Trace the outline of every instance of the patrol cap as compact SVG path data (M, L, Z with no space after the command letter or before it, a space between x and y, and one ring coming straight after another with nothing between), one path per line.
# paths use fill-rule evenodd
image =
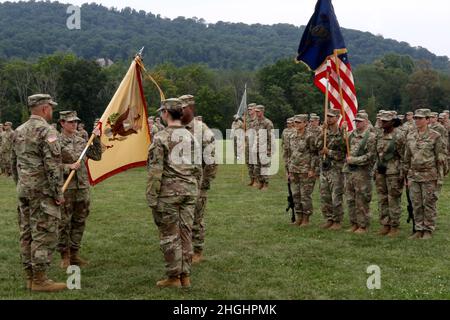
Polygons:
M320 120L320 117L318 115L314 114L315 115L311 114L310 116L310 120Z
M417 118L425 118L430 117L431 111L430 109L417 109L415 112L414 117Z
M248 110L254 109L257 105L256 103L252 103L248 104Z
M328 112L328 116L331 117L339 117L341 114L340 110L336 109L329 109Z
M364 121L368 120L368 114L364 112L359 112L356 116L355 121Z
M187 94L189 95L184 95L179 97L178 99L180 100L182 104L182 108L195 104L195 101L194 96Z
M289 118L285 121L289 124L290 124L294 122L294 117L290 117L292 118Z
M439 115L439 119L445 119L446 118L446 114L444 113L440 113Z
M197 120L202 121L203 117L202 119L202 116L197 116L196 118Z
M450 111L448 110L444 110L443 113L448 114L450 114Z
M181 100L177 98L168 98L170 99L163 100L161 103L161 107L157 110L158 112L164 110L175 110L182 111L182 109L184 106Z
M394 120L395 116L394 114L388 111L383 111L385 112L381 113L380 118L381 121L390 121Z
M68 121L81 121L77 116L77 112L75 111L62 111L60 112L59 113L60 117L59 120Z
M256 105L258 106L255 106L256 111L264 112L265 110L265 106L261 105Z
M405 116L403 115L397 115L397 116L400 120L404 120Z
M410 111L406 113L406 116L410 116L414 115L414 113Z
M431 118L438 118L439 116L440 115L436 112L431 112L430 115Z
M44 104L49 104L53 106L57 106L58 105L57 103L53 101L51 96L47 94L34 94L36 95L29 96L28 99L28 106L31 107L35 107Z
M294 116L294 120L297 124L297 122L304 122L308 121L308 115L306 114L298 114L300 115L296 115Z
M149 115L148 120L154 120L155 117L154 116L150 116Z
M379 114L381 114L387 111L385 110L379 110Z

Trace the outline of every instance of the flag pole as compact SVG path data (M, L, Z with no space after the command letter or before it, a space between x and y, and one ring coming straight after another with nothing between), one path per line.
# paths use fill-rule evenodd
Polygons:
M329 60L327 58L326 79L327 83L326 88L325 100L324 107L324 127L325 125L324 132L324 147L327 147L327 143L328 123L328 115L329 95L329 67L328 69L329 64ZM324 159L326 158L326 155L323 155Z
M341 106L341 115L346 123L346 119L344 109L344 101L343 97L341 80L340 73L340 67L339 67L337 51L335 49L334 52L334 57L338 79L339 89L340 98ZM350 150L348 136L348 124L344 130L345 142L346 142L347 156L351 155L350 154Z
M135 59L136 62L139 66L144 72L144 74L147 78L149 80L155 85L159 92L161 101L165 100L165 96L162 90L156 81L145 68L141 58L140 55L137 55Z

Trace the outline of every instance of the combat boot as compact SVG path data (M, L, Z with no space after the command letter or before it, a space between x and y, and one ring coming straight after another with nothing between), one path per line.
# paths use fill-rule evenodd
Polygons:
M203 255L201 251L197 251L199 252L194 252L194 254L192 258L192 264L196 264L200 263L203 259Z
M70 255L68 250L61 252L61 258L60 267L65 270L69 267L71 263L70 259Z
M181 288L181 282L179 278L177 277L169 277L169 278L161 280L156 283L156 286L160 288Z
M428 231L424 231L423 234L422 238L420 239L427 240L432 239L432 233Z
M88 265L88 261L85 260L80 257L78 253L78 250L74 249L71 249L70 252L70 265L76 265L80 267L82 267Z
M303 218L300 226L302 228L308 227L310 223L309 221L310 217L310 216L305 214L304 216L303 214Z
M325 224L321 225L321 229L329 229L334 223L332 220L328 220Z
M296 214L296 218L295 222L292 223L293 226L301 226L303 222L303 216L299 214Z
M257 181L256 180L252 186L253 187L257 189L260 189L261 187L261 183L260 183Z
M26 270L25 268L26 285L26 289L31 289L33 280L33 273L32 268L27 268Z
M266 181L265 183L261 183L260 189L261 191L265 191L268 190L268 184Z
M184 288L190 288L191 286L190 276L189 275L185 275L183 273L180 277L181 286Z
M360 227L353 233L358 234L366 234L368 232L367 228Z
M421 239L423 235L423 232L421 231L416 231L414 234L409 237L409 239Z
M65 283L57 283L52 280L48 279L45 272L41 271L35 271L37 272L33 272L33 280L31 284L31 291L42 292L53 292L60 291L66 289L67 289L67 287Z
M379 230L378 235L382 235L383 236L387 235L390 231L390 229L391 227L386 225L385 224L381 230L380 228L380 232Z
M346 232L351 233L353 233L359 229L359 226L356 224L352 224L352 227L350 229L346 230Z
M341 223L336 222L335 221L331 227L329 227L329 231L330 230L336 231L341 230L342 226Z
M393 238L397 237L399 234L399 228L397 227L391 227L389 233L387 235L388 237Z
M251 182L246 186L253 186L255 182L255 179L251 179Z

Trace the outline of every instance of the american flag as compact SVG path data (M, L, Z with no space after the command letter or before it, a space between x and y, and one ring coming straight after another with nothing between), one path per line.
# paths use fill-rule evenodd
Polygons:
M330 56L319 68L315 70L315 76L314 83L325 95L327 86L327 69L329 74L329 84L328 88L329 92L329 99L331 108L337 109L341 110L342 106L339 87L339 78L341 83L343 99L343 109L349 132L354 131L354 120L358 111L358 103L357 101L354 80L351 67L345 54L337 57L336 59L339 66L339 75L336 68L335 56ZM340 126L344 120L341 116Z

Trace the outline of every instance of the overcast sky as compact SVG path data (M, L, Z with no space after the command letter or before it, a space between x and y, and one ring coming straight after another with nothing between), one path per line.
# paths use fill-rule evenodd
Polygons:
M414 46L422 46L439 55L446 55L450 57L450 1L445 0L335 0L333 2L339 22L342 27L367 31L400 41L405 41ZM222 21L266 24L289 23L297 26L306 25L314 10L316 0L120 0L99 0L95 1L77 0L66 1L60 0L59 2L79 5L86 2L96 2L108 7L122 8L127 6L171 18L175 18L179 16L203 18L208 22Z

